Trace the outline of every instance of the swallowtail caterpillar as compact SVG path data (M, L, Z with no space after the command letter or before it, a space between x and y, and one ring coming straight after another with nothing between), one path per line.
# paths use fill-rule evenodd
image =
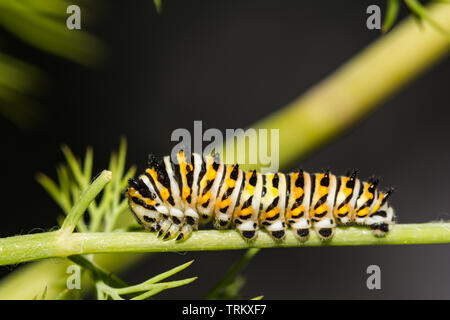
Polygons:
M130 208L140 223L148 230L155 231L165 239L184 240L200 225L213 220L214 227L220 229L235 227L246 240L257 238L258 230L264 227L275 240L282 240L285 236L287 228L291 228L300 240L306 240L312 228L323 240L332 238L336 225L358 224L370 227L376 236L383 236L392 228L395 216L393 208L389 206L387 201L393 192L392 188L385 192L377 191L378 180L374 179L364 182L358 179L356 170L344 176L335 176L328 171L312 174L300 170L285 174L281 173L262 173L241 170L238 165L226 165L215 157L209 156L203 157L195 153L189 156L180 150L175 164L168 155L160 160L150 154L149 159L149 166L141 176L129 180L129 185L126 191Z

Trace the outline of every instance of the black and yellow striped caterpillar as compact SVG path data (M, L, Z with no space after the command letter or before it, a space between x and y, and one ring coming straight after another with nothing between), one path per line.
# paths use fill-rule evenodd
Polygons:
M280 173L261 174L255 171L244 172L238 165L228 165L221 163L217 157L208 156L204 157L194 153L189 158L180 150L174 164L169 155L160 160L150 154L149 159L149 168L137 178L130 179L126 192L131 210L142 225L165 239L183 240L198 228L199 223L207 223L214 217L214 226L220 230L234 225L244 238L250 240L255 238L259 228L264 228L277 240L284 239L286 227L291 227L299 239L303 240L307 238L311 227L315 229L320 238L328 239L333 236L336 224L344 225L354 223L369 226L378 237L388 232L394 223L394 210L386 203L394 189L383 192L377 190L378 180L372 178L367 182L359 181L356 170L344 176L336 176L327 171L310 175L302 170L286 174Z

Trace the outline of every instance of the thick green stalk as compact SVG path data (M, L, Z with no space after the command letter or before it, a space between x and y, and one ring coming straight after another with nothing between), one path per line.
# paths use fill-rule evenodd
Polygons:
M369 229L362 227L338 227L332 240L324 242L313 233L307 241L303 242L298 241L292 232L288 230L286 240L279 242L274 240L267 234L261 231L256 241L251 242L245 241L235 230L209 230L194 232L190 238L183 242L172 241L164 241L156 237L155 233L142 232L82 233L75 233L64 235L57 231L44 233L11 237L0 240L0 265L6 265L53 257L66 257L71 255L84 254L111 253L146 252L192 251L227 250L253 248L294 247L313 246L344 246L367 245L412 244L450 243L450 223L426 223L422 224L400 224L395 226L386 237L380 238L375 237Z
M450 48L449 38L425 22L423 28L419 28L413 18L408 18L398 26L365 49L317 85L276 113L250 126L252 128L279 129L279 153L280 167L286 167L318 146L336 136L369 112L390 96L409 83L448 53ZM450 30L450 4L435 4L428 7L428 16L446 30Z

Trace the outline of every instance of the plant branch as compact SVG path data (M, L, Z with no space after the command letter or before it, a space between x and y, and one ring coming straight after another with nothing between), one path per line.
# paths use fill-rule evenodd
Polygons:
M408 18L387 34L382 36L325 79L285 107L265 119L251 125L250 128L279 129L279 153L280 167L286 167L324 143L337 136L393 94L397 92L438 61L449 53L450 45L449 38L436 30L432 26L425 24L422 28L418 28L413 18ZM450 30L450 5L437 3L427 7L427 16L434 21L443 29ZM241 165L243 169L262 168L264 164L259 163L255 166Z
M338 227L334 236L330 241L323 242L312 232L308 241L300 242L289 229L285 240L280 242L274 241L266 232L261 232L256 240L252 242L245 241L235 230L205 230L194 232L190 238L183 242L178 242L174 240L164 241L156 237L156 233L140 232L81 233L72 233L64 236L64 241L61 241L61 235L60 231L18 236L0 239L0 265L13 264L40 259L55 257L64 257L81 254L141 252L198 251L244 249L251 248L299 247L310 246L347 246L366 245L413 244L450 243L450 223L425 223L421 224L396 224L386 237L380 238L375 237L370 230L364 227Z
M102 191L106 184L110 182L112 177L112 172L110 171L104 170L99 176L83 193L80 198L75 204L70 211L63 224L59 232L65 233L65 234L73 232L77 224L85 211L98 194Z
M110 272L107 271L94 262L90 260L84 256L80 255L75 255L73 256L69 256L68 259L83 267L87 269L91 272L94 273L97 278L102 280L103 282L108 283L117 287L124 287L128 285L119 278Z
M108 296L115 300L123 300L122 295L135 295L136 293L145 292L132 298L134 300L141 300L149 298L158 293L164 290L181 286L188 284L196 280L198 277L194 277L176 281L164 282L159 282L181 271L191 265L193 261L189 262L153 277L139 284L130 286L122 286L119 288L114 288L105 283L103 279L99 278L98 270L95 266L92 270L94 273L96 279L97 295L100 299L106 299Z

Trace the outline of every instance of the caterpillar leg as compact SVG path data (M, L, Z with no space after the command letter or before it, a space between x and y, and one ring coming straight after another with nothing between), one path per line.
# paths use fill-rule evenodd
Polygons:
M314 223L314 228L317 233L322 240L326 240L331 238L334 235L335 227L334 219L330 218L326 218Z
M181 241L187 239L190 235L194 229L193 228L192 226L188 224L184 224L181 229L176 239L177 241Z
M189 208L185 211L184 216L185 216L184 223L181 228L180 232L177 237L176 239L177 241L186 239L189 237L193 230L197 230L198 228L199 216L197 212L191 208Z
M266 227L266 229L271 235L275 240L282 240L285 236L286 225L284 221L279 220Z
M166 234L170 227L172 223L172 222L169 215L169 209L164 206L160 206L156 208L160 214L160 217L158 223L158 228L157 226L158 232L157 237L159 237Z
M166 239L166 234L167 234L172 224L172 222L170 218L166 215L161 218L158 224L159 225L158 229L159 229L157 236L159 237L164 236L163 238ZM170 232L169 234L167 237L170 237Z
M235 219L236 228L241 235L241 236L247 240L252 240L256 238L257 233L258 229L258 225L256 222L252 221L243 221L239 219Z
M177 235L176 240L178 241L186 239L189 237L193 230L198 230L198 225L199 217L196 211L189 207L184 213L182 211L175 208L171 208L171 212L173 211L171 218L172 218L172 224L167 232L171 235L163 237L166 239L173 238Z
M372 230L375 236L381 237L386 235L386 233L390 231L394 223L395 215L394 211L392 207L386 207L388 208L381 209L375 212L370 214L370 216L366 219L366 223Z
M216 212L214 222L215 229L225 229L229 227L231 220L230 216L226 214L219 213L218 215Z
M167 219L170 223L170 227L169 227L164 235L163 240L166 240L174 238L179 232L183 225L185 221L185 216L183 212L176 208L173 207L169 208L170 217L171 218ZM164 228L168 228L165 226L169 224L166 224L165 223Z
M182 225L173 222L173 220L170 226L170 227L166 233L163 238L163 240L168 240L174 238L179 232L181 228L179 227Z
M295 236L301 240L305 240L309 237L310 231L309 232L310 226L311 224L309 219L305 218L302 218L296 222L292 224L290 224L291 228L294 230Z

